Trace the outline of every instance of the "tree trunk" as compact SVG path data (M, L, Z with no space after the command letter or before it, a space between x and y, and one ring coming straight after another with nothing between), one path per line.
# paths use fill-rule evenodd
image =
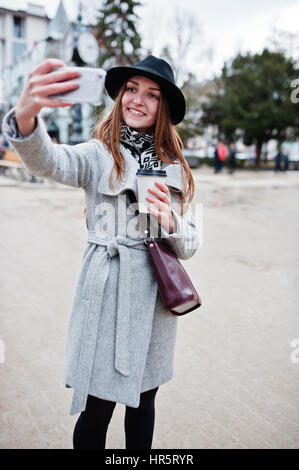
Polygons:
M255 166L256 168L260 168L261 158L261 151L263 143L263 141L257 141L256 146L256 157Z

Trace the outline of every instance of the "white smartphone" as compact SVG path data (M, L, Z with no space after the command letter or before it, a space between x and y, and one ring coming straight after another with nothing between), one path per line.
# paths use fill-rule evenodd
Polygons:
M76 70L80 75L80 76L66 81L71 83L76 82L80 86L76 89L65 93L60 93L53 95L49 95L49 98L54 99L59 99L60 101L74 103L89 103L95 105L100 105L102 101L102 97L104 89L105 83L106 71L100 68L80 67L59 67L51 70L51 71Z

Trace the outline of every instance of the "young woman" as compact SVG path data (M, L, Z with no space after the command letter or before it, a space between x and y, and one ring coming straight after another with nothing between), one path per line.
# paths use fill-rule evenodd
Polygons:
M105 448L106 433L116 402L126 404L125 425L126 449L151 448L155 418L154 399L159 386L172 378L177 322L177 317L167 312L161 301L147 250L143 242L147 223L134 205L138 199L136 173L139 168L165 169L167 176L165 183L157 182L148 192L150 207L150 226L160 229L158 237L170 246L179 259L187 259L195 253L199 244L196 228L192 220L190 205L194 190L192 175L182 154L182 143L173 126L182 121L185 111L184 96L175 84L172 69L164 60L150 56L131 67L114 67L107 72L106 87L115 104L108 117L94 126L94 139L74 146L53 144L38 113L43 106L56 107L72 105L50 99L51 94L68 91L76 86L63 81L78 76L73 71L50 71L65 64L59 60L49 59L43 62L32 72L17 104L4 118L3 131L31 173L64 184L85 189L88 240L70 314L65 361L65 385L74 389L70 414L80 413L74 432L73 441L74 448Z

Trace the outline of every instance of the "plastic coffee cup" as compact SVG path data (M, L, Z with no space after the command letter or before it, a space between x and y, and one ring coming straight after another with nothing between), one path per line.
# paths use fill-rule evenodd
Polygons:
M166 170L154 170L150 169L150 170L139 169L136 174L137 176L138 200L138 208L140 213L149 213L148 207L150 204L150 202L146 200L146 197L150 197L152 195L148 191L149 188L155 187L155 181L165 182L167 175Z

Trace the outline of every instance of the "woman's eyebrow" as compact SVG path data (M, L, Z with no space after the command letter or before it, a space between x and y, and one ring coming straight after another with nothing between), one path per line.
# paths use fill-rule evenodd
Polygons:
M132 83L138 86L139 86L139 83L132 80L128 80L127 84L128 83ZM160 91L160 88L149 87L149 89L153 90Z

